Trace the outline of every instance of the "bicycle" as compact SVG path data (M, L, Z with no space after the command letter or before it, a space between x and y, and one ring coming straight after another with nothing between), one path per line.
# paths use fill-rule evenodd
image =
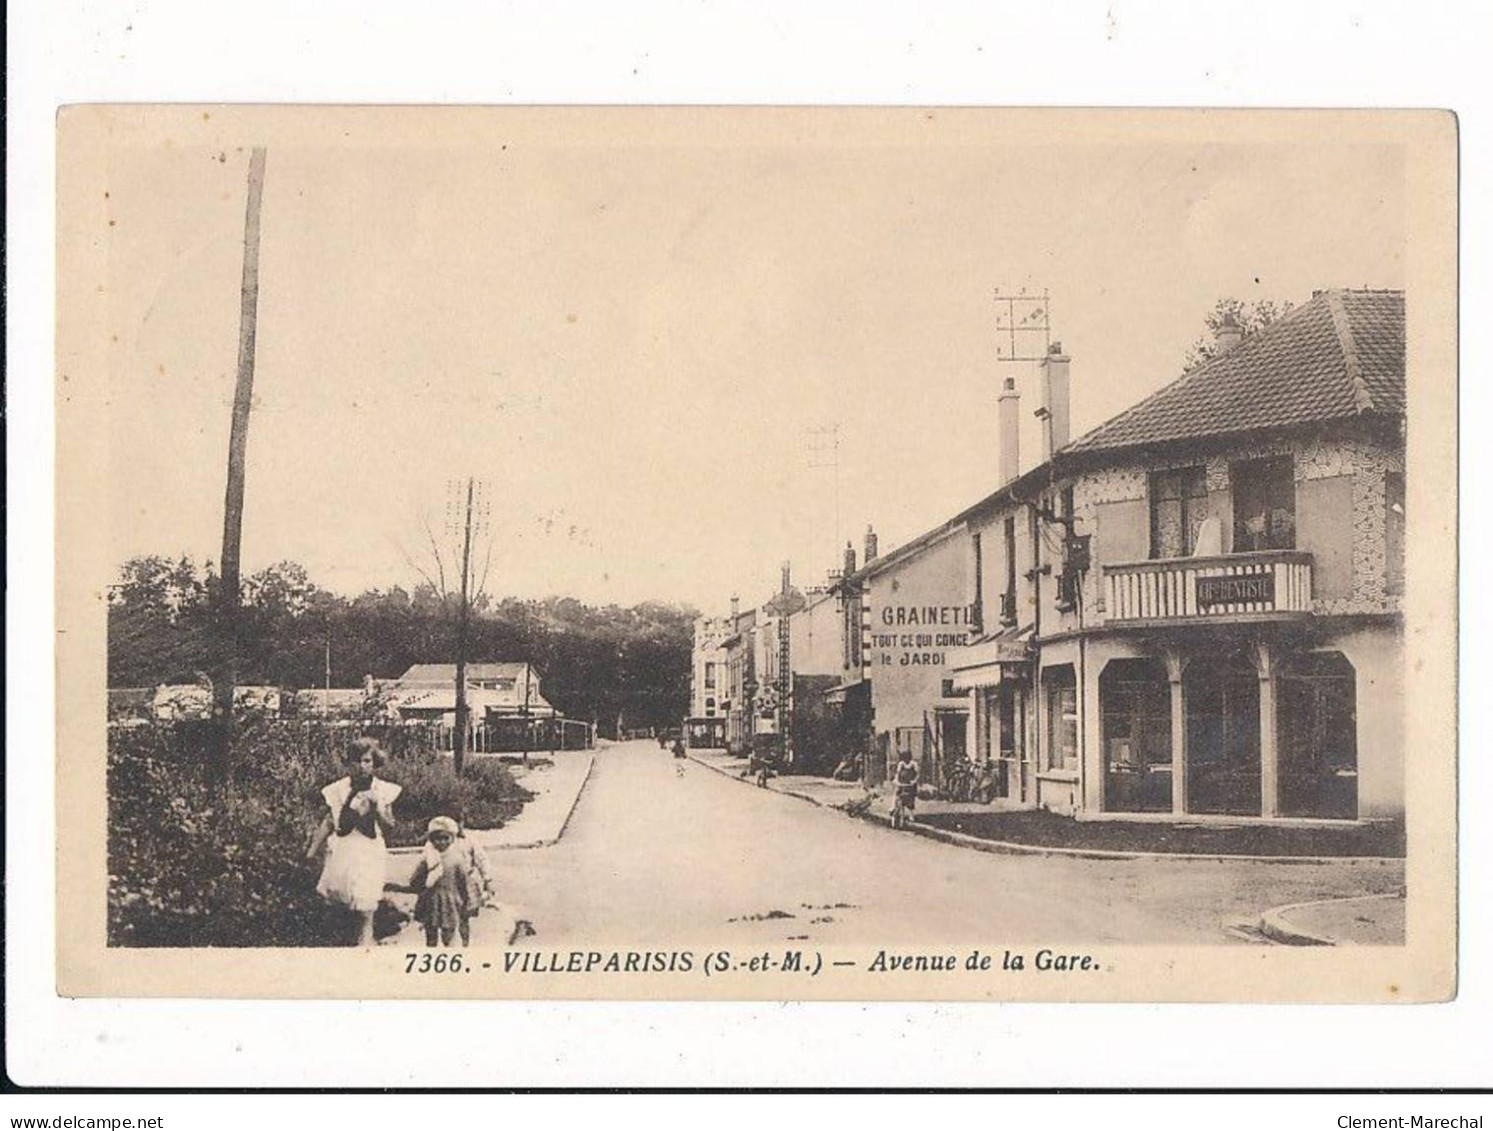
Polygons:
M915 787L898 787L895 791L891 818L892 826L895 830L904 828L914 820L915 794Z

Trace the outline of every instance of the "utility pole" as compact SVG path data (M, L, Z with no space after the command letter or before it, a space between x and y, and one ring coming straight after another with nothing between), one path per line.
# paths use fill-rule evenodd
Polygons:
M524 692L522 712L524 733L522 754L523 763L526 767L529 761L530 741L530 664L525 660L524 677Z
M466 659L469 613L469 589L474 481L470 476L467 482L464 537L463 542L456 678L456 731L453 749L454 768L457 775L463 773L466 762L468 710L466 694Z
M233 709L237 679L238 611L240 596L240 567L247 436L253 389L259 280L260 221L266 156L265 147L252 148L247 185L243 266L242 270L238 362L229 445L218 619L219 670L213 686L215 726L212 773L225 780L231 772Z

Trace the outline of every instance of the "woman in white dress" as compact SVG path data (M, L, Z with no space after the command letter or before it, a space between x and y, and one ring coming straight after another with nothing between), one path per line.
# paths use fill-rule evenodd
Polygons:
M316 891L330 904L346 908L358 917L358 929L355 946L368 946L374 943L373 918L383 894L387 864L385 833L394 829L392 808L403 787L377 778L374 773L386 761L383 750L374 739L362 738L351 743L346 756L349 774L321 790L329 811L313 834L307 855L312 860L325 847L326 857Z

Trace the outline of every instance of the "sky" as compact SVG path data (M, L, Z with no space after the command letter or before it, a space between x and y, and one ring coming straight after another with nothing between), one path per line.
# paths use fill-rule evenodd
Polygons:
M235 375L248 144L266 143L258 338L243 537L245 571L291 558L337 593L416 583L430 560L425 520L449 554L451 486L473 476L483 484L492 596L570 595L595 604L666 600L720 612L736 594L747 608L769 597L787 560L799 585L816 584L872 523L886 552L997 487L996 395L1008 375L1022 391L1022 467L1040 459L1035 366L998 359L995 290L1049 293L1053 336L1071 357L1075 437L1173 378L1219 297L1305 301L1320 287L1403 287L1403 150L1382 136L1296 116L1262 133L1238 115L1135 124L1134 117L914 111L871 113L586 112L329 113L163 124L147 116L111 136L106 172L109 437L110 553L219 556L227 441ZM838 427L837 460L813 450L812 429Z

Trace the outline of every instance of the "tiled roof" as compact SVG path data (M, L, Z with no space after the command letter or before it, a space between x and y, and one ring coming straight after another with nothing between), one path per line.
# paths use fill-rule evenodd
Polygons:
M452 663L413 664L398 680L401 685L454 682L456 665ZM467 664L466 673L468 682L495 679L517 679L523 676L526 664L522 662L473 662Z
M1394 416L1404 413L1404 301L1402 291L1323 291L1279 321L1245 338L1230 350L1196 368L1067 446L1062 452L1081 453L1348 418L1365 413Z
M391 704L398 710L438 711L449 712L455 709L455 687L396 688L391 691ZM490 709L498 711L517 711L524 708L526 701L522 692L483 688L469 688L466 696L468 708L479 713ZM526 700L531 713L552 710L551 704L532 687Z

